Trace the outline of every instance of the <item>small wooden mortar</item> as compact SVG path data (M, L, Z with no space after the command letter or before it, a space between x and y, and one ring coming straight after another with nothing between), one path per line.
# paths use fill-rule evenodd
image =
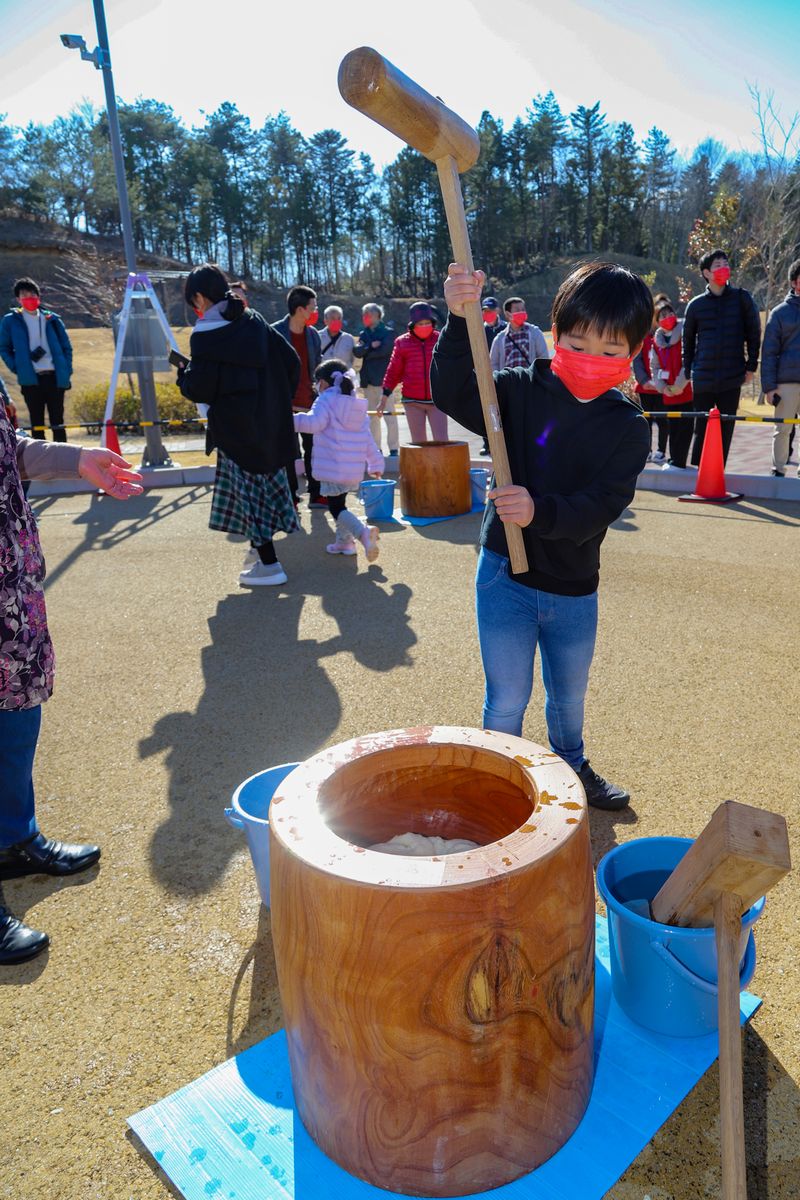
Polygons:
M319 1147L348 1171L373 1185L415 1196L459 1196L497 1187L534 1169L563 1145L582 1118L591 1090L593 1065L594 895L587 809L581 783L563 760L532 743L503 734L459 728L428 727L370 735L331 748L303 763L279 786L270 809L272 930L298 1114ZM405 831L472 839L480 849L441 857L398 857L366 849Z

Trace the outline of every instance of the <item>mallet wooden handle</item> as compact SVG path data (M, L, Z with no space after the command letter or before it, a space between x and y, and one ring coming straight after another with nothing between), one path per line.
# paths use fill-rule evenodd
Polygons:
M718 962L719 1065L721 1128L722 1200L747 1200L744 1134L743 1087L740 1010L739 955L738 950L741 929L741 898L734 892L721 892L714 905L715 931Z
M437 166L455 259L472 271L473 265L459 176L478 161L480 143L476 132L437 98L432 96L370 47L362 47L349 52L341 62L338 75L339 90L346 102L401 138ZM508 459L483 325L478 302L464 307L469 337L496 481L500 487L512 483ZM519 574L529 569L520 526L506 522L505 528L512 571Z
M479 300L464 305L464 311L496 483L500 487L512 483L511 474ZM455 260L472 272L474 268L457 165L450 155L436 162ZM509 522L504 525L513 573L526 572L528 565L521 526Z

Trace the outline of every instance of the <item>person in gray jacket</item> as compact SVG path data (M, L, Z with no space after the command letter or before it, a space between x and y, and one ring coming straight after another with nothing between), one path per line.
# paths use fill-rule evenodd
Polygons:
M775 416L787 419L796 418L800 410L800 259L795 259L789 268L788 276L790 290L787 298L772 311L766 325L762 350L761 381L765 399L775 406ZM772 446L772 475L784 477L789 456L790 434L793 427L789 425L775 425Z
M511 297L504 302L503 309L507 324L493 339L490 349L490 359L493 370L498 371L507 368L518 367L529 368L536 359L549 358L549 353L543 333L538 327L528 322L524 301L518 297Z

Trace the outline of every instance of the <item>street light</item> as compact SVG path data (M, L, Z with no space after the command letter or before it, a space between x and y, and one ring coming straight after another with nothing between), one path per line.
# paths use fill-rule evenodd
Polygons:
M93 0L98 44L94 51L89 52L82 35L61 34L60 39L65 48L80 51L81 60L93 62L94 68L103 72L103 77L111 145L119 202L124 250L128 273L137 274L133 227L129 202L120 131L103 0ZM150 423L145 426L146 446L141 465L149 468L170 467L173 463L163 445L158 423L159 418L151 360L135 344L134 353L139 363L137 368L143 420ZM137 329L140 322L135 322L131 328Z

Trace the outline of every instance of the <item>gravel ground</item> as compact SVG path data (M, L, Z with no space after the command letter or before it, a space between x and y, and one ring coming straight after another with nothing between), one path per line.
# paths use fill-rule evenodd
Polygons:
M58 690L45 708L36 779L40 822L47 834L102 843L102 866L68 882L38 877L5 884L8 905L53 938L48 955L0 974L0 1019L6 1032L0 1066L0 1196L23 1200L158 1200L175 1193L126 1131L125 1118L280 1027L281 1015L271 950L269 916L261 907L244 838L228 826L222 811L237 783L264 766L302 759L329 744L369 731L422 723L479 724L482 681L471 605L477 516L418 529L384 525L378 564L326 557L327 520L324 512L304 513L302 531L279 545L290 583L251 594L236 586L243 546L207 530L210 490L201 487L150 492L125 506L83 495L35 501L49 567L48 609L58 656ZM734 507L684 506L667 496L642 492L605 541L600 632L587 709L587 748L597 769L631 787L632 807L622 815L591 814L595 857L629 837L698 833L720 799L734 798L785 813L798 862L798 780L797 552L800 506L746 501ZM752 987L766 1001L745 1035L747 1149L751 1200L800 1197L800 993L798 893L791 876L772 892L757 930L758 968ZM719 1194L718 1074L712 1069L610 1193L614 1200L687 1200ZM537 684L524 734L544 741L541 686Z

